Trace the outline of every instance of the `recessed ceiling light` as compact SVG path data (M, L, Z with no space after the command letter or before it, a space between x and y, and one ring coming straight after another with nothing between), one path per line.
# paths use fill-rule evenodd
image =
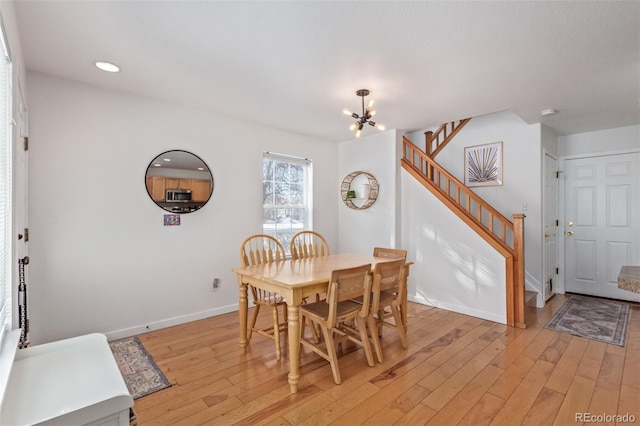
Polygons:
M557 110L553 109L545 109L541 111L541 116L543 116L544 117L553 115L557 113Z
M109 62L101 61L97 61L99 62L95 62L95 66L100 69L107 72L116 73L120 71L120 67L115 64Z

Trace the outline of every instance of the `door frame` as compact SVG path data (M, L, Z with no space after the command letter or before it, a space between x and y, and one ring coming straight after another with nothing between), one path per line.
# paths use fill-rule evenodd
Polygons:
M546 202L546 187L545 183L546 177L546 158L547 156L555 160L557 176L561 176L560 169L560 161L557 155L550 152L543 147L542 158L542 207L541 211L542 217L541 225L542 257L541 262L542 268L541 291L539 295L538 306L543 307L550 296L546 292L546 272L547 260L545 230L545 216L547 207ZM555 267L560 267L559 254L560 256L560 224L561 220L560 207L560 202L563 198L560 195L560 183L561 179L558 177L556 185L556 218L558 221L558 226L556 226L555 253L556 251L555 262ZM555 281L554 286L554 294L558 293L557 290L560 284L559 273L554 274Z
M559 200L563 200L559 204L558 251L558 263L560 268L560 272L556 289L556 293L563 294L566 292L566 258L565 254L566 240L566 221L567 223L565 204L566 196L565 177L564 173L565 169L565 161L584 158L603 157L613 155L640 153L640 148L625 149L578 154L560 156L558 160L559 175L561 178L559 182Z

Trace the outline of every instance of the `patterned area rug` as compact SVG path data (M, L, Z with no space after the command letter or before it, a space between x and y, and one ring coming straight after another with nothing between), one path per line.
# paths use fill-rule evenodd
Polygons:
M146 350L138 338L134 336L109 342L110 346L128 389L133 398L136 399L171 386L171 384L160 370Z
M565 303L544 328L553 330L621 346L625 346L627 328L629 317L629 307L627 303L581 296L572 296L569 300Z

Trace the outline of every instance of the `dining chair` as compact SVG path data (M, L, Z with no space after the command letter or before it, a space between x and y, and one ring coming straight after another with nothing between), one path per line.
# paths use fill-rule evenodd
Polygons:
M403 258L401 259L406 259L407 251L403 249L395 249L391 248L375 247L373 251L373 256L378 257L396 259Z
M266 291L249 285L255 308L248 329L247 341L249 342L253 332L269 338L275 341L276 355L277 360L281 360L280 332L287 330L287 308L286 301L282 296L277 293ZM286 260L284 248L280 242L272 236L265 234L256 234L248 237L241 243L240 254L241 262L242 266L254 265L277 262ZM257 318L261 307L270 308L272 314L273 322L271 326L266 328L262 328L256 327ZM278 307L282 307L283 320L281 322L278 311Z
M308 348L325 359L330 363L335 384L341 384L341 377L338 362L336 345L347 340L351 341L363 347L365 352L368 365L374 367L374 360L367 333L367 319L369 311L371 292L371 281L370 276L371 264L366 264L358 267L334 270L328 287L326 299L300 306L301 324L301 345ZM321 342L304 337L305 324L307 320L319 326L322 332L323 338ZM358 303L350 300L362 295L364 303ZM355 321L355 328L351 323Z
M309 230L304 230L295 234L292 238L290 244L290 248L291 258L294 260L322 256L329 256L330 252L329 245L325 238L320 233Z
M381 262L376 265L373 275L371 302L370 310L367 319L367 323L378 361L383 363L383 356L379 337L383 327L388 327L394 329L398 332L403 348L408 348L408 340L404 324L402 320L402 303L406 291L404 283L405 267L405 259L401 258L396 260L388 262ZM391 312L389 316L385 315L385 308L389 307ZM394 323L387 320L392 315Z
M290 251L292 260L302 259L323 256L329 256L330 252L329 245L325 238L318 232L309 230L303 230L295 234L290 241ZM318 301L322 299L322 294L318 293L315 296L315 300ZM314 336L317 336L319 330L314 331Z

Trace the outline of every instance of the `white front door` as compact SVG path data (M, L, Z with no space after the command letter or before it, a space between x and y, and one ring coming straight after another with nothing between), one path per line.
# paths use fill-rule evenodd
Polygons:
M547 301L556 291L558 269L557 256L557 247L558 239L557 235L558 225L558 179L557 175L558 169L557 160L545 152L544 161L544 219L543 217L544 235L543 270L544 276L543 301Z
M622 265L640 265L640 153L626 153L565 160L565 183L565 275L566 291L603 297L634 301L640 301L640 294L618 289L617 278Z

